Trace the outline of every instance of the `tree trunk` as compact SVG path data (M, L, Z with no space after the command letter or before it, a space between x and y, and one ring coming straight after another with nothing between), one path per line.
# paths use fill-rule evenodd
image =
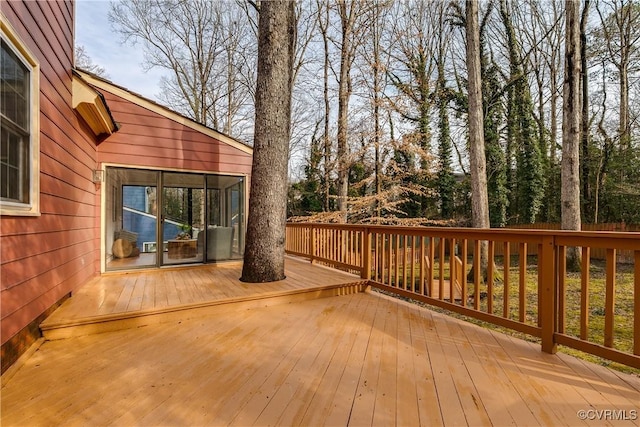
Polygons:
M471 183L472 197L472 225L476 228L490 228L488 203L486 165L483 126L483 106L481 88L480 51L478 16L478 2L473 0L466 0L466 29L467 45L466 58L468 74L468 99L469 109L468 114ZM482 272L486 271L488 263L488 246L485 240L481 246L480 258Z
M339 0L338 6L341 22L341 29L342 33L339 78L338 87L337 151L338 175L338 209L341 213L341 218L343 222L347 222L347 205L349 181L348 138L348 112L351 89L350 75L352 60L352 42L353 20L354 15L353 4L349 6L347 0Z
M323 94L325 111L324 112L324 200L324 211L328 213L331 209L330 196L331 180L330 176L331 168L331 140L329 134L330 107L329 88L329 73L330 67L328 30L329 20L329 6L325 5L325 20L322 19L322 13L320 10L318 20L323 40L324 63L323 70Z
M589 82L587 64L587 23L590 4L590 0L585 0L580 23L581 74L582 102L581 135L581 172L583 209L582 212L587 221L593 220L593 209L590 180L590 170L589 135L590 131L589 127L589 97L588 84Z
M379 6L376 2L374 21L372 26L373 40L373 61L372 65L373 79L373 94L374 146L375 162L374 169L375 191L376 198L375 207L375 217L381 218L382 201L378 198L381 192L381 170L380 147L380 137L381 133L380 118L380 109L382 88L381 87L382 81L381 74L382 70L380 48L380 39L381 31L379 21L378 23L380 13Z
M619 105L620 111L619 127L620 143L620 152L623 153L629 148L631 139L629 105L629 90L628 63L624 62L619 68L620 78L619 86L620 94L620 101Z
M581 78L580 37L580 3L573 0L566 0L565 4L566 12L565 65L565 78L563 90L563 136L561 170L561 227L565 230L581 230L580 202L580 178L579 161L581 114L581 103L580 90ZM576 247L567 248L567 268L571 271L576 271L580 269L580 250Z
M254 148L245 254L241 281L255 283L281 280L285 278L284 269L288 155L289 150L292 72L295 26L294 2L286 0L272 0L261 3L259 20L258 51L258 63L256 93L256 108Z

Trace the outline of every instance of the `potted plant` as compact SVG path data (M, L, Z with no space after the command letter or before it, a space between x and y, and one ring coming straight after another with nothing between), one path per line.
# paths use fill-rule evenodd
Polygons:
M175 238L177 240L188 240L192 238L191 233L191 226L187 224L182 224L178 226L181 231L180 231Z

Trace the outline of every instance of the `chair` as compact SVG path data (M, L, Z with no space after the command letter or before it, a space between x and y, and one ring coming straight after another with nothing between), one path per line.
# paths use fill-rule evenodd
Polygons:
M220 260L226 260L231 258L233 237L233 229L230 227L225 227L209 226L207 230L207 248L206 259L215 261ZM201 231L198 235L198 252L201 252L204 245L204 231Z

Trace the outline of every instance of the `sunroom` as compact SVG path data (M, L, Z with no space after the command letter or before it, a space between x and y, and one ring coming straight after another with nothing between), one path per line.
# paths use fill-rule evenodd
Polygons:
M252 153L251 147L213 129L207 127L95 75L78 70L79 76L103 96L112 117L117 123L118 130L97 144L97 167L93 174L96 187L96 205L100 207L100 263L102 272L237 260L241 259L244 251L244 238Z

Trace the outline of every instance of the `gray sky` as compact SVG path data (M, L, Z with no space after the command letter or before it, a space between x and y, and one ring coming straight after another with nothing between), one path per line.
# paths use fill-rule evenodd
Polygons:
M76 0L75 36L77 45L83 45L93 62L105 68L109 79L114 83L153 100L157 100L156 96L159 92L159 82L163 72L156 69L145 72L142 66L143 58L143 53L140 45L134 46L120 44L121 38L118 34L114 33L108 20L108 15L110 0Z

